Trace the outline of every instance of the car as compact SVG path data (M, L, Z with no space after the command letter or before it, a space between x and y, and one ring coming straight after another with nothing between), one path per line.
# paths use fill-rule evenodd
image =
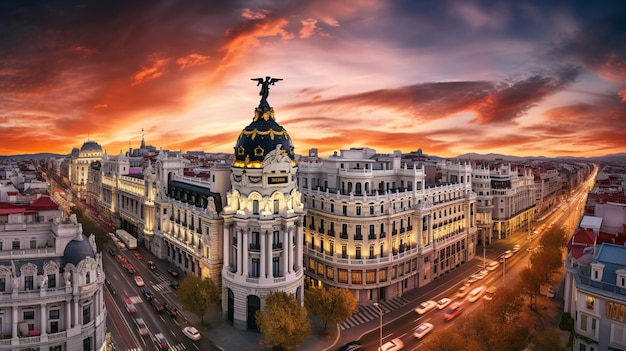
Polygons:
M108 251L111 256L115 256L117 255L117 251L112 248L109 248Z
M149 290L147 288L143 288L142 291L142 293L146 301L150 301L153 297L153 293Z
M450 304L451 300L452 299L447 298L443 298L438 301L437 302L437 308L441 310L442 309L443 309Z
M168 350L169 348L169 344L166 339L164 335L162 333L158 333L154 335L154 343L158 350Z
M518 244L517 244L513 247L512 252L514 253L518 252L521 248L522 247Z
M486 268L488 271L492 271L496 269L499 265L499 262L497 261L493 261L489 263Z
M148 268L153 271L157 270L157 267L155 263L151 260L150 259L147 263Z
M138 260L142 260L142 255L140 253L136 252L133 253L133 254Z
M462 310L462 304L459 302L455 302L450 305L446 310L444 314L444 318L447 320L451 320L460 314Z
M496 292L497 288L494 286L492 286L485 291L483 298L486 300L491 301L493 298Z
M180 274L179 273L175 268L168 268L167 272L171 275L175 277L176 277Z
M350 341L342 346L336 351L353 351L360 350L362 349L362 345L360 342L356 341Z
M468 285L473 283L479 280L478 279L474 274L473 274L469 276L466 281L468 284Z
M131 301L131 300L127 298L123 300L126 308L129 313L136 313L137 311L135 306Z
M378 351L394 351L401 350L404 346L403 342L398 338L396 338L387 342L380 347L379 346Z
M192 340L197 341L201 339L201 335L197 329L195 327L191 326L187 326L182 329L183 334Z
M480 286L478 287L473 289L468 295L468 299L470 302L474 302L480 298L484 292L485 288L485 286Z
M156 312L161 313L164 311L164 306L160 303L158 299L154 298L153 297L150 301L151 304L153 308L154 308Z
M477 279L483 279L488 275L489 271L490 270L484 269L481 270L474 274Z
M513 251L511 250L506 250L502 255L501 257L505 258L506 259L507 259L513 256Z
M177 309L173 306L169 304L166 304L165 306L165 310L167 314L171 317L175 319L177 317L178 313Z
M148 335L149 331L143 319L144 318L136 318L135 321L137 328L138 334L142 336L147 335Z
M134 280L137 286L141 287L145 286L145 284L142 278L142 277L137 275L137 276L134 277Z
M457 296L461 298L465 296L470 290L470 285L468 284L464 284L464 285L460 287L457 293Z
M419 314L423 314L431 310L437 306L436 302L431 300L429 300L423 302L415 308L415 312Z
M179 281L173 280L171 281L170 282L170 286L175 289L176 289L181 285L177 282Z
M133 265L128 263L124 265L124 267L130 275L131 274L136 273L136 270L135 270Z
M553 287L554 286L549 286L547 291L546 296L549 298L553 298L555 295L555 291Z
M423 323L419 325L416 329L414 333L414 337L420 339L433 330L434 326L433 324L426 322L428 323Z

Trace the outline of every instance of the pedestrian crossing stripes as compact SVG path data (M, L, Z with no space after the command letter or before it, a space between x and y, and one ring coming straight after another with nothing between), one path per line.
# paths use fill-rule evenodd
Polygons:
M351 316L344 322L340 326L341 330L343 330L362 324L371 320L378 319L379 317L379 311L377 307L373 305L361 306L358 307L359 311ZM399 297L388 301L380 302L379 305L384 313L388 313L401 307L410 302L403 297Z
M138 304L143 302L142 298L139 296L136 295L134 296L129 297L130 301L134 304Z
M184 344L180 343L176 345L171 345L168 350L169 351L181 351L186 349L188 347ZM143 349L141 348L135 347L133 348L129 348L124 351L143 351Z
M164 284L154 284L153 286L152 284L152 288L157 291L161 291L161 290L165 289L166 285Z

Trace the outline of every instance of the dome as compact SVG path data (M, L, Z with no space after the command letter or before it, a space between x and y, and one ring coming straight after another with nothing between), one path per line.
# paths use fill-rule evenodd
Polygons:
M234 158L232 166L240 168L262 168L264 159L267 154L275 149L280 144L280 150L292 160L292 165L295 165L295 159L294 148L291 139L286 130L275 121L273 108L261 107L255 108L255 115L251 124L244 128L238 138L234 148Z
M74 239L68 243L64 251L64 257L65 263L72 263L75 267L81 261L87 256L94 257L95 255L91 245L87 239L81 234L81 239Z
M82 146L80 150L82 152L93 151L97 151L101 152L102 151L102 147L97 143L94 141L86 141Z

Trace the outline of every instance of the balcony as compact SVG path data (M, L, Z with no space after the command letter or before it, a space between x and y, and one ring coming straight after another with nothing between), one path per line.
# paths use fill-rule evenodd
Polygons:
M343 239L348 239L348 234L346 233L340 233L340 238Z
M375 240L376 238L377 237L373 234L371 234L368 236L368 240Z
M327 234L332 237L335 237L335 231L333 230L328 230L328 233Z
M361 235L355 235L354 238L354 240L363 240L363 236Z
M260 251L260 244L252 243L250 244L249 245L249 250L252 251Z
M273 245L272 243L272 248L273 250L282 249L282 243L274 243Z

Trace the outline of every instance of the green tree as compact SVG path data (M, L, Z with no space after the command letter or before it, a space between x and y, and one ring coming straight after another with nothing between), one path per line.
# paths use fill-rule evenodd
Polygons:
M259 329L267 338L274 342L275 349L283 350L300 345L311 333L311 322L307 316L307 311L305 307L301 306L294 296L281 291L276 292L266 296L264 309L256 311L256 322Z
M324 322L324 332L326 332L328 323L337 324L341 323L358 311L357 304L357 300L351 292L347 289L331 287L327 289L320 287L313 287L305 291L305 306L311 313L321 318Z
M540 292L540 288L542 283L540 278L532 268L532 267L526 267L521 271L520 276L519 287L524 293L528 295L530 300L529 307L534 310L536 309L536 297Z
M184 309L198 315L201 319L202 326L204 323L204 316L209 307L220 300L220 290L216 284L209 278L202 279L196 276L188 275L181 282L176 294Z

